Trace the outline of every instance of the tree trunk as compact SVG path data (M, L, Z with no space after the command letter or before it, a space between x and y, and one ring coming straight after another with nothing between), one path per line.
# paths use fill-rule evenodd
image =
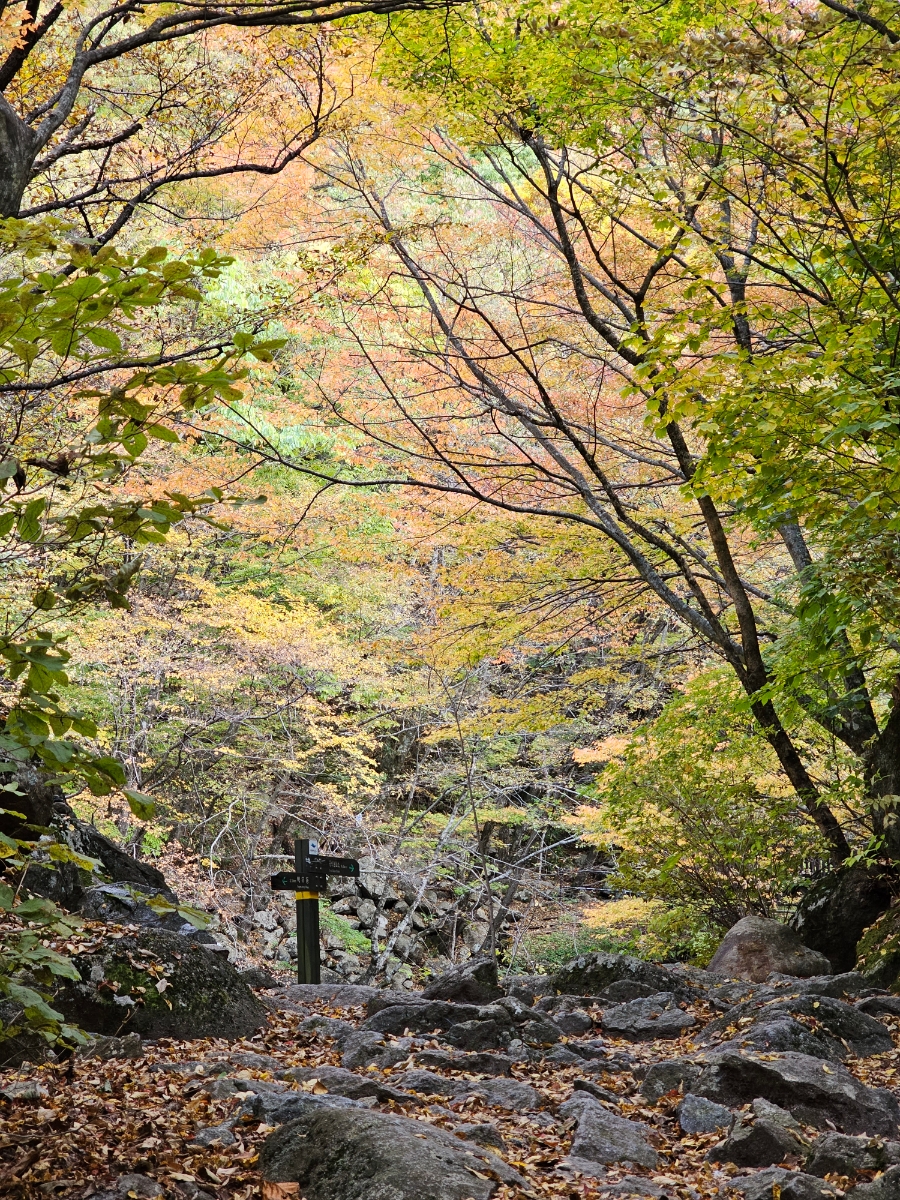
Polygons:
M18 116L6 99L0 95L0 217L16 217L20 209L25 188L29 182L35 154L35 141L32 131Z
M878 856L900 864L900 814L898 808L900 793L900 675L893 681L891 711L881 733L869 743L864 755L867 792L872 804L872 823L875 834L884 838Z
M836 973L852 970L856 964L856 946L864 930L870 925L890 906L896 881L879 869L859 864L830 873L819 880L803 899L791 923L805 945L826 955Z

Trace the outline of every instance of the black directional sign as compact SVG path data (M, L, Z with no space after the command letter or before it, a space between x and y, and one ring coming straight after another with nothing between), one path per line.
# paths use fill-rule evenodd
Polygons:
M360 872L357 860L318 855L318 843L305 838L295 841L295 872L281 872L269 877L272 891L295 890L297 919L297 966L299 983L320 983L319 924L318 902L319 894L327 888L327 875L358 878Z
M270 877L270 886L272 891L293 891L304 890L325 891L327 884L325 873L316 870L302 875L289 872L282 872Z
M360 873L360 868L357 860L316 855L310 854L307 860L311 871L319 871L329 875L358 878Z

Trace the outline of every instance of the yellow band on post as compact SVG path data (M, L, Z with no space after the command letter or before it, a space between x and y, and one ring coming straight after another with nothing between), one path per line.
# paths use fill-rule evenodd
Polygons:
M295 894L295 900L311 900L313 899L318 900L320 894L312 891L297 891Z

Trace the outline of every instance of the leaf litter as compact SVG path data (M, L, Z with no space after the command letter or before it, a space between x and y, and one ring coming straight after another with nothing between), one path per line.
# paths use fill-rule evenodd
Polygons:
M234 1111L248 1094L218 1095L209 1085L217 1077L271 1083L275 1071L254 1066L253 1055L265 1055L282 1069L340 1066L340 1050L325 1030L303 1031L298 1027L308 1016L323 1015L358 1022L366 1017L362 1008L343 1008L325 1001L306 1002L290 1011L272 1011L259 1035L235 1042L217 1039L145 1042L142 1058L103 1061L78 1054L61 1063L25 1066L0 1072L0 1093L14 1084L27 1084L14 1099L0 1098L0 1197L4 1200L84 1200L113 1188L120 1176L137 1173L156 1181L171 1200L283 1200L305 1200L299 1186L262 1182L257 1167L259 1146L274 1128L249 1116L232 1125ZM601 1168L603 1179L583 1175L564 1166L575 1124L556 1115L559 1104L571 1096L575 1081L586 1074L581 1068L543 1060L513 1065L513 1077L536 1088L544 1098L541 1111L522 1114L492 1106L479 1096L379 1103L375 1107L453 1131L458 1124L493 1123L506 1146L496 1152L528 1180L527 1188L500 1184L493 1200L598 1200L611 1185L640 1177L674 1200L738 1197L730 1182L745 1169L706 1162L707 1150L721 1138L716 1134L683 1135L676 1121L677 1091L651 1105L638 1093L638 1077L651 1063L697 1052L701 1047L686 1038L637 1044L606 1037L611 1052L626 1051L633 1061L633 1068L590 1073L591 1081L617 1097L617 1115L645 1122L660 1160L652 1171L620 1163ZM846 1065L863 1082L874 1087L896 1087L898 1071L896 1051L863 1060L851 1058ZM199 1130L229 1124L234 1144L201 1145L195 1140ZM377 1074L386 1081L414 1064L411 1058ZM282 1080L282 1086L324 1091L314 1078L301 1083ZM475 1080L479 1077L445 1068L429 1068L449 1078ZM828 1177L840 1192L851 1184L848 1178ZM416 1050L441 1044L435 1039ZM889 1025L897 1040L897 1022Z

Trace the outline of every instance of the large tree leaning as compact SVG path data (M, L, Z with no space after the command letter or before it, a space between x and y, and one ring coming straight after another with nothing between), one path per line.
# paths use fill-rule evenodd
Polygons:
M92 89L91 73L149 48L187 42L224 27L261 30L277 27L322 26L354 15L445 7L455 0L294 0L284 3L261 0L239 3L197 3L181 7L155 0L132 0L87 8L78 18L66 13L62 0L0 0L0 14L13 29L18 16L18 35L0 66L0 217L61 212L83 214L101 195L106 203L102 228L86 230L100 242L110 241L135 211L168 185L241 172L276 174L298 157L319 134L323 111L321 87L310 109L308 126L258 161L246 161L235 153L233 162L203 159L211 139L195 139L170 160L148 171L126 172L111 182L108 177L113 151L141 133L142 113L128 114L119 100L114 120L99 112L105 102L78 105L84 89ZM29 185L38 175L63 162L75 165L61 191L55 181L48 196L30 207L22 203ZM52 70L58 82L32 106L27 82L38 71L49 74L40 57L48 42L53 42ZM322 61L312 64L321 84ZM81 172L78 155L91 156Z

